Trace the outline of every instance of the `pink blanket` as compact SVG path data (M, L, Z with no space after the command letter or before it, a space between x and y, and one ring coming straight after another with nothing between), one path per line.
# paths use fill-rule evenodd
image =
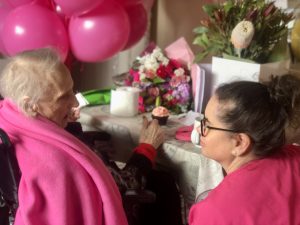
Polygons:
M0 127L8 133L15 147L17 158L22 174L19 189L19 206L16 217L15 225L126 225L127 223L119 192L115 183L109 172L101 160L81 142L61 128L48 120L40 117L34 119L27 117L20 113L15 105L11 102L7 100L0 101Z

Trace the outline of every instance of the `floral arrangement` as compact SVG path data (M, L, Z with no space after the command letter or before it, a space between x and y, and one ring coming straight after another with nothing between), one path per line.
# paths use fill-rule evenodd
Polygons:
M223 3L215 4L208 4L203 6L203 10L209 17L202 21L200 26L194 29L195 35L194 44L199 45L202 49L196 57L196 61L200 61L209 54L231 58L236 57L253 61L259 63L265 63L270 61L270 57L280 43L284 42L284 51L286 51L287 43L287 25L293 18L293 13L287 13L283 10L275 6L274 1L268 2L264 0L228 0Z
M191 89L191 81L190 72L186 66L174 59L169 59L158 46L150 50L146 50L142 55L137 57L134 62L125 81L126 85L137 87L141 89L139 100L139 112L151 112L155 106L163 106L165 107L175 114L186 112L189 110L192 98Z

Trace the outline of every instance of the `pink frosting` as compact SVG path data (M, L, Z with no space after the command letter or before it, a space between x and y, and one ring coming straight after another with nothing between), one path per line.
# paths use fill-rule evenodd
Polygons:
M159 107L154 108L152 112L152 115L155 116L162 117L169 116L169 112L168 109L162 106L157 106Z

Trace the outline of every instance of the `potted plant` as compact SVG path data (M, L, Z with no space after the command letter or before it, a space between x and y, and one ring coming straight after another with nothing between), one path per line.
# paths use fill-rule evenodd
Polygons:
M204 12L208 15L207 19L201 21L200 26L194 29L195 35L194 44L199 45L201 49L196 56L196 61L199 62L208 55L213 55L211 76L205 78L210 85L206 85L207 92L212 94L216 87L223 83L239 79L256 81L268 79L271 74L280 75L286 73L289 62L288 58L287 43L288 24L293 18L293 13L289 13L277 7L273 1L266 2L265 0L228 0L223 3L209 4L203 6Z
M229 58L237 58L247 60L258 63L265 63L275 60L272 58L274 50L278 50L278 46L283 42L285 48L287 43L287 25L293 18L293 14L276 7L274 1L268 3L264 0L228 0L223 3L215 4L208 4L203 6L204 12L208 15L207 19L201 21L200 26L194 29L195 35L194 44L199 45L203 49L196 55L196 60L200 61L209 54L216 56L221 56Z

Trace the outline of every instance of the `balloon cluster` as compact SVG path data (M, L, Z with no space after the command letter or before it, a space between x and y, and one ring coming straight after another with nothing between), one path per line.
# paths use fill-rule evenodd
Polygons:
M0 0L0 52L4 55L14 55L19 52L43 47L52 46L58 49L64 60L70 52L79 60L86 62L98 62L106 60L121 51L130 48L140 40L146 31L148 23L148 12L152 5L154 0Z

